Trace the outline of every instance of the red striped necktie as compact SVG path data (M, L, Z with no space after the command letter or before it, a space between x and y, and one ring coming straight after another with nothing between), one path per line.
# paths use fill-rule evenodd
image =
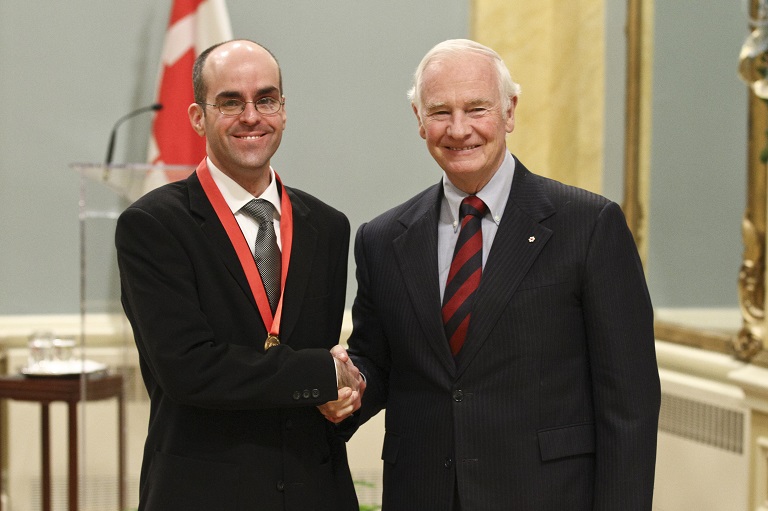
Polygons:
M443 298L442 315L452 354L456 356L464 344L470 320L475 293L481 279L482 269L482 232L481 225L482 219L487 211L487 207L483 201L472 194L462 201L460 208L461 229L456 244Z

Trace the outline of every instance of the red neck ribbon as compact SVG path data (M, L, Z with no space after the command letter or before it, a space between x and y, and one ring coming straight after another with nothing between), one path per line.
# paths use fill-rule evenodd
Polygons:
M204 191L226 231L246 276L252 293L263 321L270 335L279 337L280 323L282 312L286 278L288 271L292 246L293 226L292 205L280 177L275 173L277 184L281 192L281 215L280 232L282 247L281 295L273 318L264 286L257 268L252 251L248 245L232 212L212 177L205 157L199 165L196 171Z

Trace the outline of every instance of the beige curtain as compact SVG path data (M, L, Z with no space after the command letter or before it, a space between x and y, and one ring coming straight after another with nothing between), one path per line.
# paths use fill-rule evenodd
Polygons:
M603 163L604 73L604 0L473 0L471 7L471 38L495 49L506 62L514 80L521 85L522 93L517 106L515 131L508 137L508 146L533 172L601 193Z

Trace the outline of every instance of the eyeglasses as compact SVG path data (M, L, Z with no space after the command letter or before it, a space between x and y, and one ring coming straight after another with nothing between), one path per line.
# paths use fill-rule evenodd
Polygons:
M264 97L254 101L244 101L237 99L226 99L217 104L197 103L204 106L210 106L218 108L221 114L225 116L238 116L244 112L246 104L251 103L260 114L265 115L273 115L278 113L284 104L284 100L278 100L272 97Z

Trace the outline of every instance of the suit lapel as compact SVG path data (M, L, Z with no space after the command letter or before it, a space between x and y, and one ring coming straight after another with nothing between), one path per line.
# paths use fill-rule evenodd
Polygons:
M440 361L451 374L456 370L446 337L442 321L439 291L437 251L437 229L441 196L441 184L429 188L418 201L399 218L406 230L393 241L393 247L402 276L417 317L428 341Z
M538 177L531 174L517 159L515 173L508 201L484 269L482 279L478 289L466 342L457 360L459 375L466 368L485 342L524 277L552 235L552 231L539 222L555 213L555 208L543 192Z
M309 219L309 209L290 189L286 188L292 203L294 224L293 241L288 277L286 281L285 300L280 328L282 339L288 339L298 320L300 307L294 305L300 304L303 299L311 271L313 258L316 248L317 232ZM207 197L195 173L188 178L190 201L190 210L201 218L200 227L209 239L212 250L217 253L228 270L258 314L258 309L245 274L230 240Z
M293 216L293 239L290 257L289 273L286 282L286 288L284 292L284 304L280 328L280 335L283 340L288 341L292 332L298 321L303 300L306 292L312 270L312 262L315 256L318 233L311 221L309 208L291 190L285 187L291 201Z
M253 307L258 312L255 300L252 294L244 271L225 229L216 214L201 185L196 173L193 173L187 180L190 204L190 211L201 219L200 227L209 239L211 250L218 255Z

